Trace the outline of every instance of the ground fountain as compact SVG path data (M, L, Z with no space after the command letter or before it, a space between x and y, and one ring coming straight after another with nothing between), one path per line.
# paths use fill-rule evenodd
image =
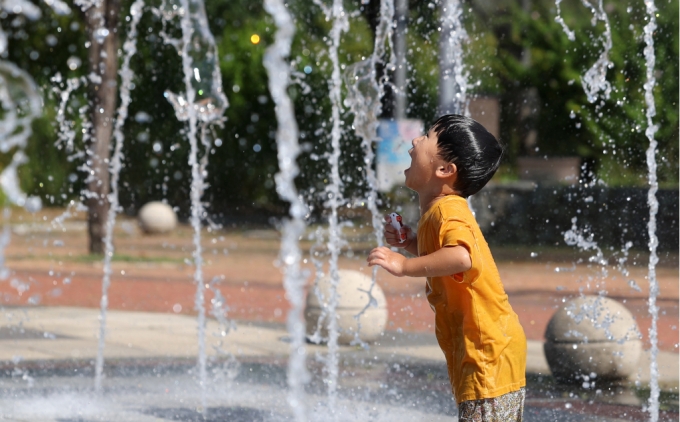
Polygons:
M282 0L266 0L263 5L273 21L275 36L263 59L269 79L268 91L275 105L277 158L276 191L290 205L288 216L279 223L280 238L274 260L282 275L287 315L283 324L231 322L235 293L219 281L245 269L233 266L243 255L214 271L210 265L230 255L215 256L212 244L240 243L231 249L231 256L246 248L266 248L255 238L233 237L212 224L207 232L206 177L215 126L231 124L222 117L228 104L218 66L220 57L202 1L187 0L150 5L137 0L129 11L127 39L123 45L119 87L120 100L113 131L115 142L110 160L111 190L97 323L86 322L91 315L76 307L50 313L50 306L38 307L5 307L0 339L10 339L17 352L1 366L7 375L0 379L2 416L27 420L299 420L455 420L455 406L450 399L445 368L431 332L405 332L398 324L374 344L363 343L357 335L352 347L339 346L336 314L339 271L347 261L347 222L340 215L350 202L344 193L340 162L346 134L354 131L361 143L367 192L360 202L370 215L364 243L381 245L382 210L373 166L377 124L389 75L397 61L391 54L393 2L382 0L372 53L367 59L345 66L340 43L357 11L347 10L340 0L313 2L330 26L324 53L330 62L330 119L326 128L328 184L324 187L326 222L318 227L308 227L311 210L295 181L306 174L297 162L304 153L290 89L295 84L291 53L297 19ZM189 226L182 236L163 238L185 262L176 272L191 273L196 316L125 312L111 308L111 289L128 272L139 275L139 283L163 267L123 266L114 258L130 248L133 230L120 215L118 182L127 145L123 136L134 83L130 62L137 52L138 24L143 13L155 14L163 23L162 39L176 49L181 63L182 92L166 91L165 98L172 104L176 119L185 123L184 136L188 144L191 178ZM645 31L648 65L646 90L649 181L649 310L652 320L649 336L651 345L650 396L646 411L652 421L660 420L657 349L656 202L653 39L655 6L646 2L650 18ZM442 2L442 69L446 69L440 88L452 101L441 103L442 110L467 110L472 86L462 62L467 35L461 20L465 12L458 1ZM2 103L27 105L20 115L3 117L20 150L0 178L4 192L13 203L37 210L36 202L18 190L16 171L22 163L27 123L40 113L37 91L28 75L9 62L3 75L30 101L24 101L5 88ZM333 287L325 305L328 338L306 338L303 312L305 290L326 272ZM549 385L557 404L550 408L537 400L528 405L527 420L582 420L569 409L587 402L597 393L589 391L563 393L562 387ZM601 57L583 77L583 88L594 101L609 94L606 74L611 37L604 7L587 4L595 19L606 26ZM80 153L74 145L76 134L65 113L71 94L89 82L88 78L57 77L59 141L76 160ZM575 221L563 237L566 244L585 251L606 279L610 265L601 249ZM74 209L51 218L61 230L55 237L49 230L43 243L68 244L70 240L65 224ZM21 297L29 297L42 281L33 273L24 284L13 284ZM64 344L63 358L49 358L38 342L53 341L55 351ZM414 311L416 292L401 293L401 312ZM56 281L62 270L50 268L47 282L66 290L75 281ZM328 260L310 268L314 250L320 250ZM98 334L94 348L81 338L83 330ZM179 314L183 307L176 298L163 312ZM619 265L623 273L631 244L625 243ZM365 309L356 315L360 325L363 312L374 304L371 284ZM57 1L46 3L61 14L66 6ZM600 413L591 420L625 420ZM171 283L169 275L167 285L146 297L161 296ZM375 71L379 62L387 71L379 79ZM310 248L301 244L316 236L317 245ZM643 420L639 408L629 408L637 420ZM381 280L376 267L372 272L372 284ZM153 249L152 241L138 239L149 251ZM544 388L540 370L534 386ZM70 272L87 273L89 268L81 266ZM596 311L583 308L580 317ZM175 253L164 246L161 255ZM255 275L238 275L249 280ZM267 289L256 292L263 297Z

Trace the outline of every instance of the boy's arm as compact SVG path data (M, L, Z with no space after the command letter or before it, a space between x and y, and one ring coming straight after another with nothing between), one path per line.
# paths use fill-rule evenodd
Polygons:
M400 254L392 251L386 247L381 247L373 249L367 259L369 266L379 265L392 274L396 276L427 277L434 277L447 276L463 272L470 269L472 265L469 253L465 247L461 246L451 246L442 248L431 254L419 257L407 258Z

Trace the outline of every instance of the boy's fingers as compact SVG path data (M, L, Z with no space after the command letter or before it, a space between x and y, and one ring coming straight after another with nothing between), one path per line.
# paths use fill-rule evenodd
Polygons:
M384 247L380 247L382 248L376 248L371 251L367 259L370 265L374 265L377 264L377 261L383 261L385 256L384 251L383 252Z

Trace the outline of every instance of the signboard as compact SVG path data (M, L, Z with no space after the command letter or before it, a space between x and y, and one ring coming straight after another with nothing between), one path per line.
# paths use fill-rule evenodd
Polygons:
M381 192L386 192L391 190L395 186L404 185L404 170L409 167L411 161L408 152L411 147L411 141L415 138L422 135L423 131L423 125L422 121L413 119L407 119L398 121L390 120L383 120L379 121L376 157L376 174L378 182L377 189Z

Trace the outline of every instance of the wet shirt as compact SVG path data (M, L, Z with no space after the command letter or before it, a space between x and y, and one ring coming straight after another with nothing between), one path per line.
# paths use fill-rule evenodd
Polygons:
M428 300L435 313L435 330L438 341L446 358L453 393L458 403L465 401L496 397L519 389L525 385L526 349L526 338L517 316L511 308L489 248L464 198L454 195L448 195L439 200L421 217L418 227L418 250L421 257L445 247L464 246L470 254L472 265L467 271L449 276L428 278L426 287Z

